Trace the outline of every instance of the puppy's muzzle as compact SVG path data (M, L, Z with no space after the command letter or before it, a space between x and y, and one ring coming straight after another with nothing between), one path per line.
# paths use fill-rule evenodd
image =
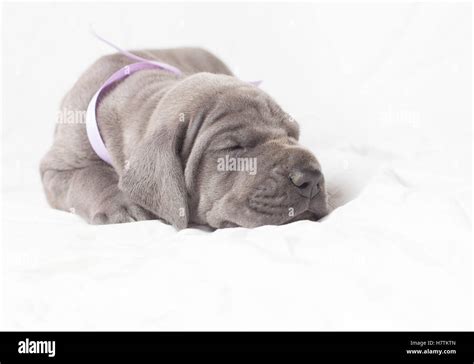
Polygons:
M321 190L321 185L323 181L323 176L320 170L309 168L298 168L291 171L289 175L289 180L292 185L296 188L297 193L304 197L311 199L317 195Z

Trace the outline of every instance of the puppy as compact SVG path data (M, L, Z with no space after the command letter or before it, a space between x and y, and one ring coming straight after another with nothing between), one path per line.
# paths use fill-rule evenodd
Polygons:
M62 101L61 110L81 115L81 122L57 123L53 145L41 161L40 172L47 200L53 208L75 212L91 224L119 223L159 218L181 230L192 224L221 228L239 226L252 228L263 225L277 225L303 219L317 220L328 213L325 183L320 164L312 153L298 144L299 126L272 98L256 86L236 78L224 63L211 53L199 48L178 48L163 50L135 51L135 55L164 62L179 68L184 74L178 75L159 69L142 70L132 74L112 87L101 99L97 107L97 124L112 161L110 165L99 158L92 148L87 136L84 120L88 103L107 78L116 71L132 62L121 53L102 57L83 74Z

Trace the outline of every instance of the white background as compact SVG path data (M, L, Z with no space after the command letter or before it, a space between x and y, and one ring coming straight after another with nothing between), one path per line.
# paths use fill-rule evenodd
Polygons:
M2 130L3 263L3 329L133 329L137 330L190 329L423 330L472 330L471 163L471 12L470 4L337 4L101 4L8 4L3 7L2 30L3 91ZM211 233L190 228L177 233L173 228L156 221L110 226L88 226L75 215L50 209L43 197L37 163L49 147L61 97L95 58L113 51L88 33L91 25L104 37L128 49L185 46L203 46L220 56L240 78L248 80L264 79L262 86L301 124L301 143L311 148L323 166L335 212L322 222L299 222L285 226L222 230Z

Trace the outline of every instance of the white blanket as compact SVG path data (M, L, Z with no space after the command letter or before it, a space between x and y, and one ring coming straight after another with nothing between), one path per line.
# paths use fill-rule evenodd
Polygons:
M232 5L235 12L218 4L184 7L157 4L88 8L93 5L5 5L5 42L3 46L4 78L2 222L3 226L3 330L178 330L182 329L403 330L472 330L471 159L471 30L469 5L271 5ZM172 227L156 221L92 227L73 214L50 209L43 196L37 163L51 142L54 115L61 96L89 63L110 50L87 34L88 21L98 24L108 37L130 48L201 44L218 53L242 79L264 79L263 89L275 97L301 124L301 141L320 159L328 185L333 213L321 222L302 221L283 226L267 226L254 229L234 228L209 232L193 228L177 232ZM198 12L209 21L204 26L195 19ZM224 35L211 31L226 24ZM272 17L262 17L271 8ZM246 16L245 26L238 20Z

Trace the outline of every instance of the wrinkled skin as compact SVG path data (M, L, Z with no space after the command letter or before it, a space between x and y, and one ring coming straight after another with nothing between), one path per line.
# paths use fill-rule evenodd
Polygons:
M135 52L144 57L157 59L177 66L185 72L184 76L176 76L160 70L146 70L135 73L116 85L100 102L96 113L102 137L112 158L113 165L109 166L98 158L90 146L83 123L57 125L54 144L41 163L41 174L46 195L52 207L77 213L89 222L99 224L124 222L159 218L181 229L193 224L207 225L214 228L237 226L251 227L282 224L301 219L317 220L328 213L324 180L319 162L312 153L298 144L299 126L276 103L270 96L256 86L237 79L219 59L204 50L192 48ZM79 80L63 100L61 109L85 111L91 97L110 74L131 61L121 55L112 55L101 58ZM248 168L234 170L222 162L226 160L243 161Z

